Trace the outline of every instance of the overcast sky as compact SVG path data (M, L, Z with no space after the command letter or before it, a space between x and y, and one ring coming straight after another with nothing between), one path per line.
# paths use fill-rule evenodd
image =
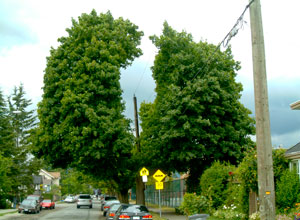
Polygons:
M133 95L135 94L139 103L143 101L152 102L155 97L154 89L155 85L150 68L152 66L156 50L149 39L150 34L160 35L162 30L163 22L167 21L172 27L178 31L184 30L193 35L195 41L205 40L211 43L217 44L222 41L243 11L248 3L248 0L191 0L184 1L172 0L154 0L150 1L136 0L42 0L0 0L0 71L1 77L0 88L6 96L12 93L13 87L23 83L28 98L32 99L35 109L37 102L41 100L43 81L43 72L46 66L46 58L49 54L50 46L57 47L57 39L62 36L66 36L65 29L71 26L71 17L76 19L83 13L90 13L93 8L99 13L106 13L109 9L115 18L122 17L136 24L145 34L141 45L144 55L134 61L133 65L122 72L121 85L124 92L123 97L126 104L126 116L133 119ZM272 143L273 147L281 146L288 148L300 142L300 111L292 111L289 105L300 99L300 76L299 71L300 31L299 27L300 15L300 0L261 0L265 42L271 127ZM244 15L245 25L231 41L234 58L241 62L242 69L238 73L237 80L243 84L244 89L241 102L254 113L254 102L251 41L249 10Z

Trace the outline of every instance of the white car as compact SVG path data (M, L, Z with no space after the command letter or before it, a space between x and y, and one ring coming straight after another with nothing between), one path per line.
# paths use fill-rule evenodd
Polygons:
M89 206L87 207L92 208L92 199L90 195L88 194L81 194L78 196L77 203L77 208L80 208L82 206Z
M67 196L64 201L65 202L70 203L74 203L75 202L75 198L71 196Z

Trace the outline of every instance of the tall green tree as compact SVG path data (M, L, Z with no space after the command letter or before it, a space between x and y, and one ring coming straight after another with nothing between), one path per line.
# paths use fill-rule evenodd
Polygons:
M1 90L0 91L0 190L0 208L6 208L6 200L11 190L10 177L9 179L8 173L12 163L12 157L14 153L14 138L13 131L12 127L10 123L8 111L6 102Z
M36 119L35 110L31 109L32 104L31 100L26 98L26 94L22 84L17 87L15 87L12 93L8 98L9 118L13 131L14 146L13 148L14 150L12 158L13 163L12 163L8 173L10 180L12 188L12 195L17 196L23 195L28 190L29 192L34 190L32 174L37 174L40 167L41 161L37 159L30 154L31 138L31 130L35 128L36 124Z
M15 152L14 136L13 127L11 126L8 108L7 109L7 104L1 90L0 91L0 151L4 157L11 157Z
M39 157L43 157L55 167L72 167L102 179L110 179L116 182L119 187L118 190L126 197L127 192L133 183L132 172L136 172L135 166L131 159L133 143L133 136L130 131L129 122L123 115L125 107L121 97L122 91L120 87L120 68L126 68L137 57L142 54L141 49L137 48L144 32L138 31L138 27L129 21L122 18L114 19L110 12L98 15L94 9L90 14L82 14L77 20L73 19L71 27L66 29L68 36L59 38L60 47L51 49L50 55L47 59L47 66L45 70L42 101L38 105L38 116L40 120L39 127L36 131L35 154Z
M249 117L251 112L240 103L242 85L234 80L240 67L239 63L234 60L230 48L222 52L214 45L203 42L195 43L191 35L184 32L177 33L165 21L162 36L151 36L152 41L159 50L152 67L153 77L156 82L157 97L153 103L142 103L140 113L142 130L141 139L142 149L151 162L151 164L167 171L189 172L188 186L191 192L196 191L201 173L215 160L236 162L242 159L243 153L252 143L249 135L254 133L254 120Z

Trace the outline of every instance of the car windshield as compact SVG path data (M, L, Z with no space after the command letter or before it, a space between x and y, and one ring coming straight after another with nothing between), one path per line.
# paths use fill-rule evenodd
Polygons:
M90 195L80 195L79 198L82 199L90 199L91 198Z
M44 203L51 203L51 200L43 200Z
M112 200L116 200L118 199L114 196L109 196L111 197L105 197L106 202L107 201Z
M136 212L134 213L143 212L148 212L148 210L145 206L135 205L130 205L126 206L123 206L121 212Z
M33 199L38 200L40 198L37 196L28 196L27 199Z
M31 200L27 199L29 200L25 199L27 200L23 200L22 205L34 205L35 204L35 200Z

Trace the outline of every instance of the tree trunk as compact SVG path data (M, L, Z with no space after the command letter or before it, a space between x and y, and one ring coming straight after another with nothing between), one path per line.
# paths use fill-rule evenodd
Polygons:
M125 203L128 204L129 202L128 198L129 194L128 193L128 189L123 189L125 190L121 190L118 194L118 197L121 203Z
M137 176L136 179L136 204L146 205L145 204L145 197L144 193L145 187L143 181L142 183L142 178L141 176Z

